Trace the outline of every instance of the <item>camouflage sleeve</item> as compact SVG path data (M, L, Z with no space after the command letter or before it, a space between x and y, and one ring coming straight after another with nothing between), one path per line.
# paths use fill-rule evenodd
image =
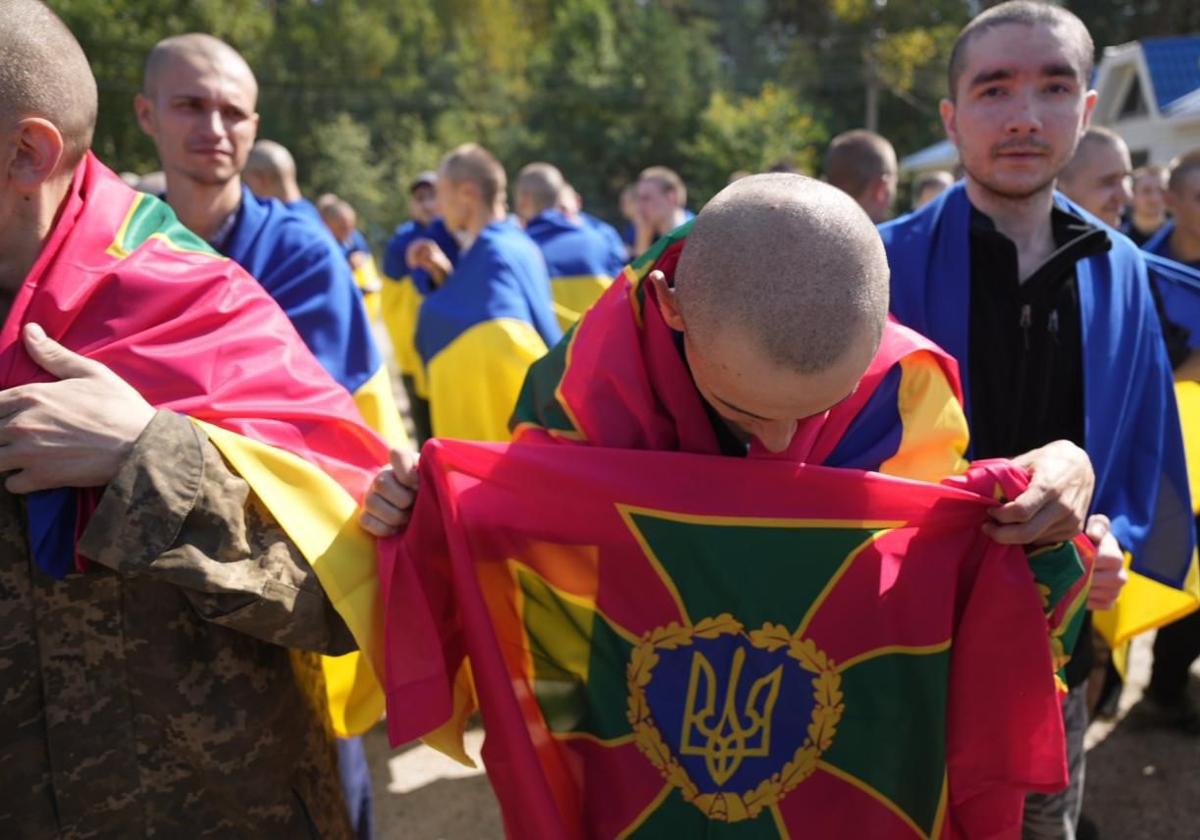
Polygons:
M180 414L160 410L135 444L135 448L106 490L77 545L80 554L123 575L155 580L178 587L203 619L278 645L335 654L350 652L355 646L351 634L324 593L311 566L245 482L233 472L201 430Z

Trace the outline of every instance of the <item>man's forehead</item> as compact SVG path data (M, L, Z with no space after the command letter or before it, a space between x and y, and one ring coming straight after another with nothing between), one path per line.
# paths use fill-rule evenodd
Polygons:
M234 104L249 111L254 111L256 95L256 82L247 72L245 68L204 53L181 53L167 58L160 69L157 87L160 95L168 97L179 97L200 98L224 104Z
M1015 75L1054 75L1064 68L1069 68L1078 77L1082 77L1080 49L1064 26L1055 24L1010 22L990 27L972 37L967 45L964 68L964 75L968 81L979 75L1000 71L1006 71Z

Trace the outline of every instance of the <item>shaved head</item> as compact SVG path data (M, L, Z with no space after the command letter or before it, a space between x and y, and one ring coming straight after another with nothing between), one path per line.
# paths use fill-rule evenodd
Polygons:
M452 151L442 160L438 178L457 183L465 181L476 184L479 188L483 202L487 205L491 205L504 195L507 188L506 176L503 167L489 151L478 144L470 143L459 146Z
M825 160L825 178L827 182L857 198L874 181L897 170L896 155L891 143L879 134L863 129L841 133L831 141Z
M1093 157L1102 150L1113 150L1128 158L1128 148L1125 142L1116 132L1101 126L1090 126L1081 137L1074 155L1059 175L1060 181L1070 182L1088 170Z
M873 356L882 334L888 307L889 270L882 242L870 218L854 200L840 190L816 180L795 174L767 174L745 177L727 187L704 207L688 236L676 273L675 286L679 312L692 336L701 344L727 330L741 330L741 340L755 344L776 365L804 374L825 371L845 358L852 347Z
M522 214L531 217L556 206L566 185L561 172L552 164L541 162L527 164L521 171L516 182L516 191L519 209L525 210Z
M60 168L73 169L90 147L97 115L97 87L87 59L77 40L57 16L38 0L0 0L0 116L6 126L27 117L40 117L53 124L63 137L64 150Z
M219 69L223 75L229 76L250 95L252 108L256 103L258 90L256 79L251 69L244 59L235 49L216 37L203 33L191 33L164 39L151 50L144 65L143 94L152 99L157 97L160 77L176 62L186 62L196 66Z
M258 140L251 149L243 173L252 190L261 197L275 197L287 203L300 199L294 158L285 146L270 140Z

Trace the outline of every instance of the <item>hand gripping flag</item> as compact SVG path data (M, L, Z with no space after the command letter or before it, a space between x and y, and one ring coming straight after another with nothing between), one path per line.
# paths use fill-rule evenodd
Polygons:
M386 607L388 724L393 745L433 731L459 732L477 697L487 732L482 755L512 837L801 837L940 838L1016 836L1025 792L1061 790L1067 780L1056 668L1072 645L1090 573L1090 547L1082 540L1033 553L992 543L980 532L989 504L1024 487L1024 476L1003 462L992 462L940 485L774 460L530 444L494 445L433 441L423 450L420 496L406 537L380 543Z
M364 424L348 392L332 380L305 346L280 307L234 262L221 257L179 223L168 206L154 197L134 192L90 154L78 168L56 226L16 298L0 335L0 387L7 388L50 378L26 355L19 335L24 324L34 322L67 348L106 365L137 389L150 404L191 417L253 489L309 561L329 597L376 669L382 674L379 595L373 542L356 524L357 505L388 456L384 443ZM97 493L67 489L31 494L26 507L34 562L58 578L75 568L75 542L97 498ZM344 729L354 716L355 697L347 697L347 707L331 709L335 728Z

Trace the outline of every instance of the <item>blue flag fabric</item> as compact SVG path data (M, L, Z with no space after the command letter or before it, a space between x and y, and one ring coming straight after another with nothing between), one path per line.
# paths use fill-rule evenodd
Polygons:
M1146 260L1125 236L1109 231L1113 249L1075 264L1083 330L1085 447L1097 473L1092 509L1109 515L1119 542L1134 555L1132 570L1174 588L1182 587L1190 566L1194 541L1194 529L1183 448L1171 372L1147 278ZM897 319L937 342L958 360L970 419L968 347L970 269L969 240L970 203L961 182L921 210L880 226L892 273L891 308ZM1058 193L1056 205L1097 225L1102 223Z
M602 235L610 245L611 250L619 264L619 268L623 268L629 261L627 257L627 248L621 234L611 225L601 219L585 212L580 212L579 216L585 224Z
M406 253L410 244L419 239L431 239L439 246L453 265L457 263L459 250L458 244L439 216L427 226L412 219L397 227L387 245L384 252L383 271L387 278L394 281L400 281L409 276L423 296L433 289L432 280L423 269L415 269L407 264Z
M545 258L549 275L552 281L561 278L602 276L611 279L619 273L624 266L623 249L619 251L603 233L585 222L574 222L557 210L547 210L529 220L525 231L537 243Z
M1200 346L1200 271L1156 253L1145 251L1144 256L1149 276L1155 284L1160 296L1166 316L1170 321L1189 330L1188 347L1194 349Z
M291 210L275 199L259 199L243 185L243 198L235 226L219 249L253 276L284 310L310 350L338 383L354 394L379 371L383 363L373 339L365 311L349 267L331 233L311 220L303 210Z
M450 278L434 293L427 296L420 313L416 341L418 349L426 364L468 329L488 321L510 319L526 322L533 326L548 347L553 346L562 336L552 309L548 276L545 262L535 243L512 221L506 219L487 225L465 254L461 255Z

